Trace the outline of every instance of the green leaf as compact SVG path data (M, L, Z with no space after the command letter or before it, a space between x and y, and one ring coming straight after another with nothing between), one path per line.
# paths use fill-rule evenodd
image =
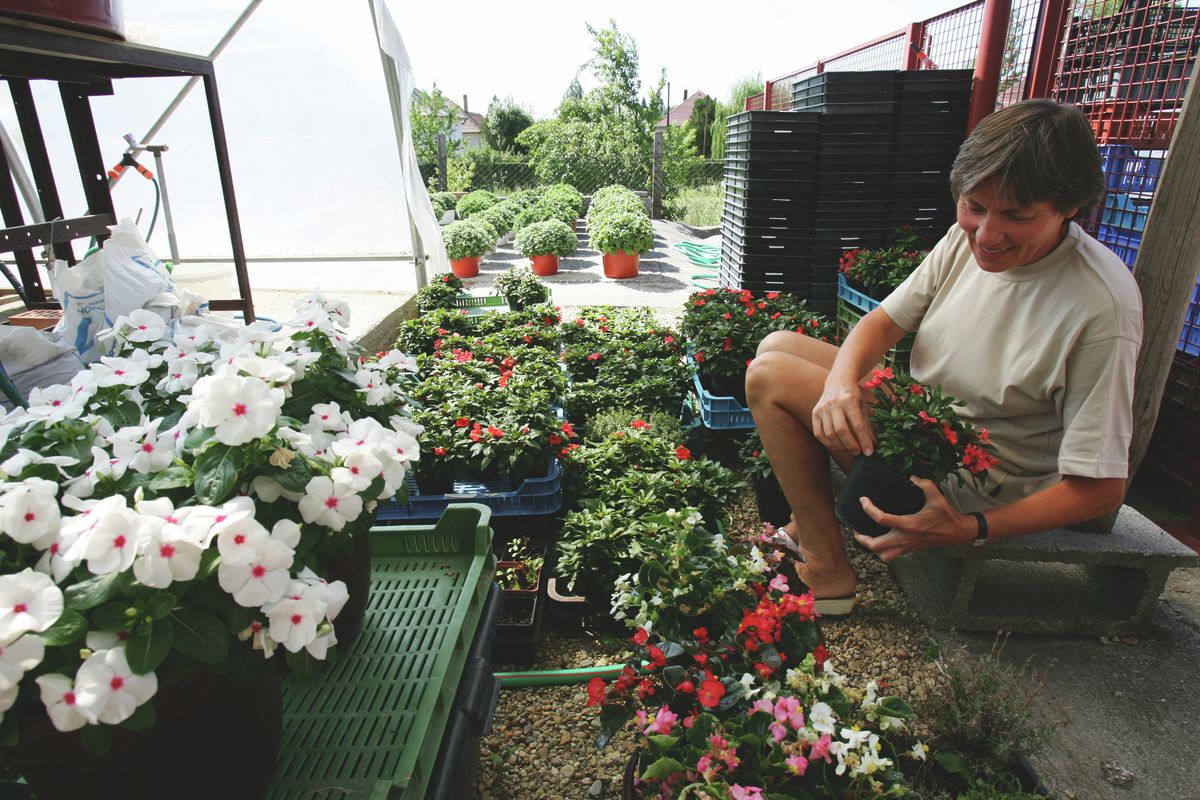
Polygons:
M61 646L69 644L84 636L89 628L87 620L77 611L65 609L57 621L50 627L39 634L45 644L49 646Z
M318 673L323 663L315 659L305 650L301 650L295 653L287 653L286 661L292 674L297 680L304 681L312 680Z
M849 700L839 687L833 686L824 699L831 706L838 718L845 719L851 715L851 705Z
M882 715L897 718L905 719L910 718L914 715L914 711L903 699L893 696L890 696L879 699L876 712Z
M96 607L110 599L116 590L119 573L111 573L107 575L94 577L68 587L65 592L65 604L67 608L79 611L87 610Z
M665 780L676 772L680 772L684 769L682 764L674 759L667 757L663 757L654 762L642 772L641 776L642 780Z
M961 778L969 784L973 783L975 778L974 774L965 761L957 754L950 752L940 752L935 754L935 758L942 767L948 772Z
M124 427L137 425L141 420L141 410L134 401L127 400L109 404L105 408L100 415L109 422L116 431Z
M313 476L312 470L306 458L298 454L291 462L287 470L270 472L269 476L275 479L285 490L293 492L304 492L307 485Z
M243 462L242 450L218 443L213 443L200 453L196 459L194 467L195 472L194 487L197 499L200 503L208 505L219 505L234 489L238 472Z
M144 675L157 668L170 652L174 638L175 629L170 619L161 619L148 626L148 631L143 631L141 625L126 638L125 646L127 660L134 673Z
M155 474L147 483L147 487L156 492L160 492L171 489L186 487L192 485L194 478L193 471L183 466L175 465L167 468Z
M190 584L187 596L188 600L206 609L220 613L226 613L231 606L237 606L231 596L214 583L209 581L196 580Z
M154 726L157 720L156 713L152 701L148 701L136 709L134 714L121 723L120 727L132 731L143 731L148 730Z
M612 738L624 725L630 715L626 707L616 704L609 704L601 707L600 712L601 729L594 740L598 749L604 748Z
M680 655L684 652L683 648L679 643L667 641L669 642L660 642L659 647L663 654L668 660L676 657Z
M175 624L174 649L184 655L206 664L215 664L224 660L228 654L230 642L230 635L221 620L213 613L183 607L173 612L170 618Z
M164 591L148 599L144 606L144 612L156 620L160 620L168 616L178 603L178 599L175 595L168 591Z
M217 548L211 547L203 552L201 557L200 564L196 578L192 585L193 588L207 582L203 580L212 575L217 569L220 563L220 553Z
M665 735L658 734L647 737L654 744L662 748L667 749L675 746L679 742L679 737Z
M207 442L213 440L214 428L208 427L194 429L185 439L184 444L184 448L188 450L194 450Z
M132 615L125 613L134 607L129 604L117 601L102 605L95 609L90 616L92 624L101 631L110 632L117 632L125 629L136 618L136 614Z
M97 725L88 725L80 730L80 738L84 748L95 755L102 756L107 754L111 746L112 728L106 725L99 724Z

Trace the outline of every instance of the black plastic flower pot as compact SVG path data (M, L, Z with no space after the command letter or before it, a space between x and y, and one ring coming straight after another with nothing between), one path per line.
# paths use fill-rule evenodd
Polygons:
M701 382L713 397L732 397L743 407L748 406L745 385L745 372L735 376L721 375L701 375Z
M875 458L858 455L854 460L836 504L836 514L843 523L868 536L879 536L885 534L889 529L875 522L863 509L859 499L865 495L879 508L890 514L903 515L915 513L924 506L924 494L908 478L888 469Z
M545 601L538 592L517 594L504 592L502 596L501 614L491 652L492 662L528 666L532 664L536 657L537 644L540 634Z
M773 475L764 478L754 477L753 483L758 511L761 521L770 523L778 528L787 524L790 520L791 512L790 507L777 480Z

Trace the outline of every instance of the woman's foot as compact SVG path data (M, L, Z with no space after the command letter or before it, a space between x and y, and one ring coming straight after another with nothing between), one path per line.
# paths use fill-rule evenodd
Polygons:
M843 556L841 566L824 567L821 560L813 554L806 553L800 543L795 520L794 519L778 531L796 544L794 568L799 578L812 591L815 598L841 598L852 596L856 590L857 577Z

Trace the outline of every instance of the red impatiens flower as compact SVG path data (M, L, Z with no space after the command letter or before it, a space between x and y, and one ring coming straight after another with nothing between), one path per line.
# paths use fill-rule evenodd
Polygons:
M718 680L712 677L710 672L708 677L702 682L697 696L702 706L709 708L717 706L721 699L726 693L724 685Z
M561 444L563 441L562 437L555 433L550 433L548 437L549 444L556 446Z
M964 450L963 459L964 466L973 474L979 474L989 469L997 464L998 460L992 455L981 448L974 444L968 444Z
M693 636L695 636L697 641L702 644L708 641L709 633L705 627L699 627L693 630Z
M570 422L564 421L560 429L566 434L568 438L574 438L576 435Z
M584 706L588 707L603 705L606 692L606 684L603 678L595 677L588 684L587 689L588 699Z
M447 452L445 448L440 446L434 448L434 454L437 456L444 456Z
M460 417L455 420L455 425L459 428L464 428L468 427L471 423L469 417Z
M780 295L780 293L776 291L771 292L767 292L765 296L767 300L773 300L777 299Z
M648 423L641 419L636 419L631 423L631 427L638 429L647 429L651 426Z
M691 452L685 446L681 445L676 448L675 453L680 460L689 460L691 457Z
M602 356L599 352L595 352L587 356L587 361L595 361L600 360Z
M643 627L639 627L631 638L631 641L638 645L645 644L648 639L648 633Z
M494 426L489 425L487 429L488 434L492 435L494 437L498 438L502 438L504 434L502 430Z
M918 416L921 420L927 424L937 424L938 420L934 417L930 416L925 410L918 411Z
M665 344L672 344L675 340L673 336L667 335L669 336L665 336L663 340Z
M916 395L923 395L925 390L920 384L912 384L909 388L909 393Z
M947 422L943 422L942 427L945 437L951 445L956 445L958 438L957 434Z

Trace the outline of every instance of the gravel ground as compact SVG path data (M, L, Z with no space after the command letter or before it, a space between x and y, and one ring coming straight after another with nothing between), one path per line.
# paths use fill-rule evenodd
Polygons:
M623 732L600 752L592 742L598 726L596 710L585 708L586 693L583 684L563 686L506 690L501 693L491 732L482 742L476 784L476 797L491 800L591 800L595 798L619 798L622 769L634 747L630 734ZM851 560L860 577L857 608L849 618L821 622L835 668L860 685L870 678L886 678L893 692L917 707L937 681L937 673L926 654L931 641L882 562L857 547L847 535ZM597 636L572 639L544 631L533 669L556 669L620 663L631 653L622 640ZM760 525L752 492L747 492L733 512L733 531L752 530ZM496 665L497 672L508 668Z

